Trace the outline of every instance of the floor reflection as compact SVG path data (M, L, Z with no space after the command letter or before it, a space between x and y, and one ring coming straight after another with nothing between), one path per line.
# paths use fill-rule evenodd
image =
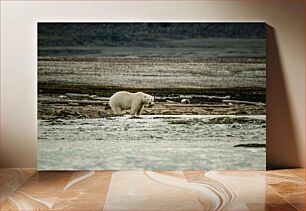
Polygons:
M2 186L1 193L1 210L119 210L305 210L305 169L291 169L271 171L113 171L36 171L32 169L2 169L0 174Z

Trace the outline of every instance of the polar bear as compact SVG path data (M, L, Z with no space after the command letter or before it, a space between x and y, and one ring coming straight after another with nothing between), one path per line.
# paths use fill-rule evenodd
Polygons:
M116 92L113 96L112 95L109 101L109 104L111 108L114 112L116 114L121 114L123 110L130 110L130 115L135 116L141 115L142 110L144 105L147 104L152 105L154 101L154 97L148 94L146 94L142 92L132 93L125 91L118 91L120 92Z

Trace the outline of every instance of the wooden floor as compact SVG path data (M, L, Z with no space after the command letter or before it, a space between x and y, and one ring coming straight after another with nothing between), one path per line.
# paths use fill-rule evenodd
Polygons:
M39 172L32 169L1 169L1 210L109 210L208 210L274 210L278 211L287 210L305 210L305 169L299 169L268 171L113 171L77 171Z

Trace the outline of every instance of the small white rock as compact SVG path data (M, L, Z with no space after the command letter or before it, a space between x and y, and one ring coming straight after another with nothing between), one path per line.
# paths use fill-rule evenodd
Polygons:
M66 98L68 97L64 95L60 95L59 98L62 99Z
M188 99L183 99L182 98L181 103L187 104L190 104L190 100Z

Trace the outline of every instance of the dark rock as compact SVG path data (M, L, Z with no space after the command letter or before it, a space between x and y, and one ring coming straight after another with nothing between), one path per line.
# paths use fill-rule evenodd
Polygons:
M233 146L236 147L244 147L259 148L266 148L266 144L251 143L247 143L249 144L240 144Z
M262 124L266 122L266 121L261 119L257 119L245 117L216 117L218 118L213 118L208 120L206 123L209 124L232 124L236 123L241 124L247 124L251 123L256 124Z
M189 125L193 123L191 120L172 120L174 121L170 121L169 124L188 124Z

